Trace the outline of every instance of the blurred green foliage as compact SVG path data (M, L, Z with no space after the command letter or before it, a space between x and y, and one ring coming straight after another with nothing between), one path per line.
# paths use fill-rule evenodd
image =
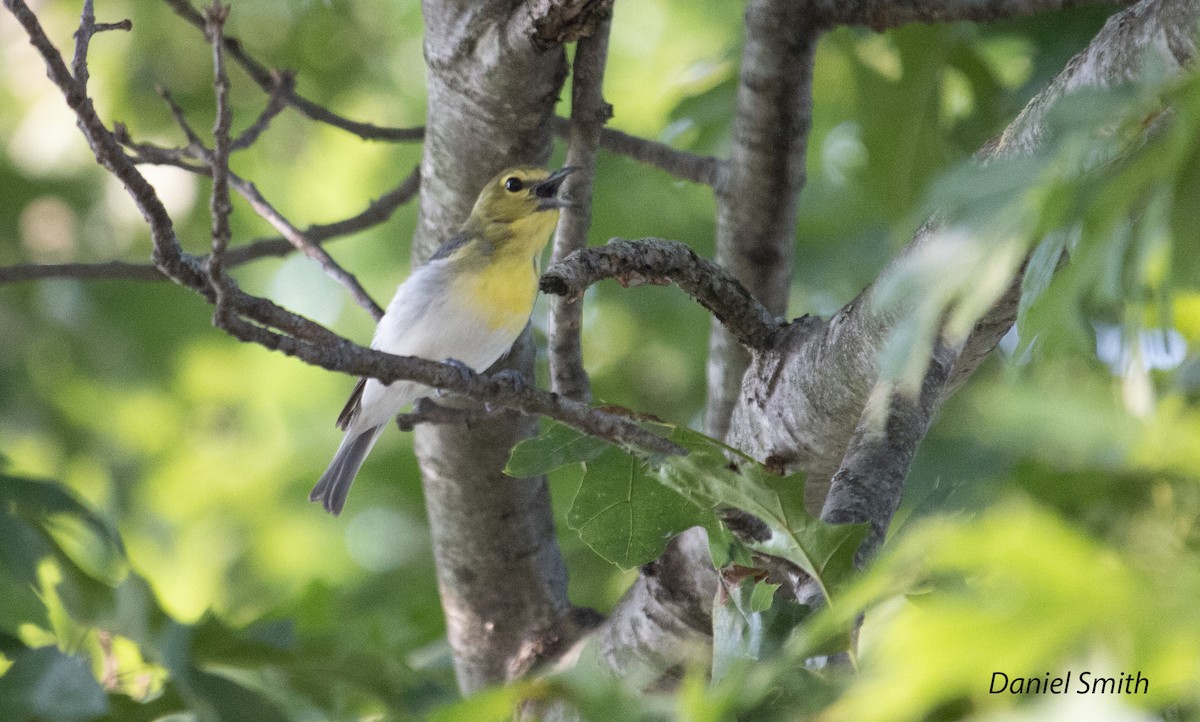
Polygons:
M166 283L60 281L0 286L0 719L157 719L182 711L207 719L505 719L520 700L566 700L591 719L1098 719L1102 715L1163 712L1174 720L1200 716L1200 289L1197 289L1197 179L1200 179L1200 85L1159 81L1150 69L1137 88L1081 97L1057 112L1049 151L982 171L965 162L1098 30L1107 8L980 27L965 25L831 32L818 47L807 186L801 200L791 313L831 313L871 282L931 207L949 210L956 229L949 254L891 275L890 297L916 309L890 354L898 379L927 339L931 318L947 312L965 330L1028 249L1034 251L1017 338L948 403L923 446L881 561L862 579L839 579L826 612L771 601L770 584L731 581L715 611L717 641L712 668L685 670L678 694L647 701L603 673L588 652L574 670L456 701L415 467L407 436L389 432L365 467L354 500L342 519L321 514L305 494L337 444L332 419L352 381L243 345L213 330L203 301ZM150 254L143 222L115 182L97 168L38 59L8 15L0 15L0 263L146 259ZM654 484L652 469L604 448L573 449L550 464L550 446L523 462L561 467L551 475L559 530L576 604L610 609L631 578L630 568L662 548L646 537L706 519L717 502L778 510L773 525L786 553L812 563L810 541L821 532L763 475L745 489L715 473L706 498L689 483L709 467L681 471L674 488L640 485L620 511L646 510L635 498L672 513L602 516L634 484ZM425 111L419 2L240 0L234 5L230 30L258 59L297 70L301 93L356 119L421 125ZM740 49L740 3L655 0L617 6L605 93L615 107L614 126L705 154L727 152ZM674 289L603 284L587 294L584 355L599 399L696 427L702 407L707 316ZM100 20L133 19L135 31L98 35L92 46L92 91L103 118L124 121L136 138L182 141L153 87L168 86L198 129L212 126L210 66L202 37L161 4L149 0L98 2ZM345 218L397 183L418 163L420 147L364 142L286 111L232 166L299 225ZM708 192L622 158L602 155L597 180L593 244L612 236L677 238L710 255L714 202ZM266 260L236 270L239 282L352 337L366 340L371 321L306 259ZM412 206L331 250L380 300L407 272ZM1021 698L987 693L992 672L1030 675L1142 671L1151 693L1122 699ZM187 248L207 247L206 183L173 169L146 169L174 217ZM866 611L854 672L804 666L813 651L836 651L852 621ZM55 0L36 5L52 39L69 48L79 5ZM237 128L250 123L266 100L247 78L234 71ZM271 233L235 200L237 243ZM1148 142L1137 132L1150 119L1159 130ZM725 562L745 551L713 545ZM1073 261L1055 275L1060 249Z

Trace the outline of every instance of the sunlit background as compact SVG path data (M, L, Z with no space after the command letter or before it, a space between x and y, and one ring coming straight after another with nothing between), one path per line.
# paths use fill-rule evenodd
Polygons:
M132 569L145 578L167 614L189 624L211 614L232 627L290 619L306 652L375 668L381 692L324 707L367 711L389 705L414 713L455 697L411 437L390 429L362 470L345 514L333 519L306 497L340 440L332 423L354 381L232 339L211 327L209 305L168 282L54 280L0 285L0 450L6 475L59 481L120 530ZM1015 338L948 404L918 456L896 535L917 527L932 545L953 539L990 546L1014 533L1047 554L1069 546L1067 562L1109 559L1152 590L1161 571L1192 569L1175 591L1195 590L1198 438L1200 303L1193 280L1167 296L1167 308L1096 306L1077 320L1088 346ZM996 134L1098 28L1108 9L992 26L911 27L885 34L843 29L824 37L817 54L807 185L801 200L791 315L832 313L871 282L915 228L933 181ZM96 166L60 95L11 15L0 15L0 264L149 259L146 225L117 182ZM227 27L260 62L298 71L298 92L344 115L385 125L420 126L425 112L420 6L418 2L237 0ZM643 0L617 3L605 87L616 128L705 154L727 154L740 48L740 2ZM602 284L586 296L584 357L598 398L699 428L703 403L708 316L676 289ZM184 141L154 86L168 88L200 131L212 127L211 64L204 38L158 1L100 0L99 20L133 19L133 33L104 32L91 44L92 95L104 120L125 122L134 137L176 146ZM349 217L401 181L420 161L420 144L367 142L285 110L257 144L231 163L298 227ZM711 255L715 220L711 191L604 153L598 168L592 245L614 236L678 238ZM296 256L254 262L233 273L244 287L365 343L372 321L311 260ZM382 303L406 274L415 210L410 203L384 225L328 245L329 250ZM580 472L566 469L551 479L573 602L607 611L633 578L590 551L564 522ZM192 253L208 247L207 181L173 168L145 168ZM33 6L59 48L70 48L78 3L44 0ZM1052 616L1117 584L1106 577L1050 589L1041 613ZM69 651L94 647L13 616L0 603L0 628L27 641L56 641ZM878 653L885 660L921 624L904 605L888 607ZM236 129L251 123L266 102L259 88L237 69L232 74ZM274 233L235 197L235 245ZM1068 634L1089 635L1108 619L1137 613L1134 596ZM898 707L927 704L923 689L891 676ZM153 675L119 639L120 657L140 673L122 684L152 688ZM1130 632L1126 641L1144 655L1162 639ZM1098 638L1091 651L1108 659L1129 650ZM84 544L76 550L80 566L107 564ZM1196 663L1195 649L1180 650L1174 673ZM850 696L844 719L872 719ZM1016 660L1068 664L1053 651ZM533 321L542 342L543 303ZM1018 621L1038 616L1018 606ZM955 634L934 622L930 634ZM1199 640L1194 620L1184 639Z

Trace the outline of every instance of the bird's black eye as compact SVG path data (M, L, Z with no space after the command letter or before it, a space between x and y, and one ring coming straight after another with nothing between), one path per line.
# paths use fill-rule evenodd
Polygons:
M504 182L505 189L510 192L519 192L523 187L522 181L518 178L516 176L507 178Z

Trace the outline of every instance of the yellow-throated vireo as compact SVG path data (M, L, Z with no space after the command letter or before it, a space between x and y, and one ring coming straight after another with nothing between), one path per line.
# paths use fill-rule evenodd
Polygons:
M518 167L501 172L484 186L469 216L458 232L400 284L374 334L371 347L391 354L437 360L456 360L481 373L508 351L529 321L538 288L540 257L565 203L557 194L563 180L574 168L565 168L552 173L540 168ZM335 516L341 512L355 476L383 429L406 405L431 392L429 387L407 380L385 385L376 379L360 379L336 423L346 434L329 466L309 495Z

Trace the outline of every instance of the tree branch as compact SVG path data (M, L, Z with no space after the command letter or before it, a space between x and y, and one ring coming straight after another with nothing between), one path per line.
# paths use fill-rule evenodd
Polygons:
M746 384L734 416L735 433L731 443L759 458L782 459L788 471L806 472L810 506L821 505L828 480L843 466L843 456L854 435L869 395L879 382L876 355L896 324L904 319L903 309L879 307L869 302L871 287L826 322L808 317L780 332L778 348L757 358L746 376ZM1149 56L1167 68L1181 69L1196 50L1191 34L1200 11L1194 4L1177 0L1147 0L1112 17L1088 47L1069 62L1063 72L1011 123L999 142L990 146L984 154L1026 153L1035 150L1047 109L1065 93L1080 87L1108 85L1131 77ZM970 376L1013 323L1019 296L1019 274L1005 295L982 317L964 344L952 350L948 370L936 403L940 403ZM882 517L864 518L849 508L837 510L845 501L831 501L825 512L844 518L887 525ZM896 260L920 247L937 226L927 222ZM896 490L887 482L879 489L881 509L894 508ZM911 443L919 443L921 435L914 435Z
M604 247L593 247L576 253L547 269L541 281L542 292L565 297L579 297L587 287L603 279L612 278L627 286L649 282L659 284L672 282L706 308L741 345L748 349L764 349L769 347L782 324L744 288L731 273L717 264L700 257L686 244L654 238L636 240L612 239Z
M855 554L856 563L861 567L882 545L892 518L900 503L905 481L913 459L940 404L956 351L940 344L934 353L917 398L893 389L888 382L877 381L870 394L847 446L845 455L837 472L832 476L830 488L821 513L821 520L834 524L868 523L872 529Z
M298 94L293 87L279 88L276 79L277 75L246 53L238 39L226 36L223 40L224 49L265 92L273 94L277 90L288 105L294 108L311 120L336 127L356 135L365 140L376 140L398 142L421 141L424 135L424 128L399 128L379 126L346 118ZM185 0L165 0L174 12L196 28L204 31L206 19Z
M96 23L94 12L94 0L84 0L80 24L74 35L75 45L72 64L72 74L80 87L86 89L89 78L89 73L86 59L91 39L96 33L111 30L132 31L132 22L128 19L113 23Z
M1130 4L1132 0L1072 0L809 0L813 19L827 27L842 25L866 25L878 31L911 23L988 22L1019 18L1052 11L1101 4Z
M590 227L596 156L603 125L611 117L612 109L604 100L602 89L611 21L606 17L600 20L593 34L579 40L573 62L572 106L566 165L579 169L565 180L564 194L572 203L562 210L552 247L551 264L587 247L587 235ZM583 297L579 296L553 298L547 321L548 358L552 389L570 398L586 401L591 400L591 385L583 364L581 334Z
M745 13L745 40L737 99L733 144L727 174L717 185L717 262L729 270L772 314L781 315L786 311L792 271L797 198L805 182L805 159L812 112L812 68L817 35L808 23L802 4L780 0L750 0ZM717 323L712 325L709 353L705 431L715 438L723 438L728 428L730 414L737 399L749 357Z
M232 118L232 110L228 103L229 79L225 69L222 44L223 28L229 13L229 6L222 6L218 0L213 0L213 4L205 10L205 35L212 47L216 112L213 131L214 145L207 157L213 182L210 201L210 212L212 219L212 234L211 253L204 264L215 295L214 325L221 327L229 313L227 298L230 282L222 266L225 252L232 235L229 222L232 209L229 193L230 173L229 164ZM177 117L182 121L182 112L178 112Z
M154 281L169 280L154 264L117 261L94 263L69 263L47 264L34 263L18 264L0 268L0 284L25 282L61 278L83 280L123 280Z
M170 280L154 264L117 261L91 263L21 264L0 268L0 284L62 278L85 280L121 280L154 281ZM312 242L321 243L373 227L388 220L397 208L413 198L419 187L419 169L414 169L399 185L370 203L365 210L350 218L326 224L314 224L301 232ZM296 246L282 237L261 239L242 246L230 248L226 251L223 266L228 269L264 258L285 256L296 251ZM135 144L122 140L122 144L132 148ZM194 168L195 172L205 173L205 168Z
M666 144L634 136L605 126L600 133L600 147L608 151L631 158L682 179L709 186L716 186L724 162L710 156L701 156L672 148ZM569 138L571 124L568 119L556 115L552 120L553 133L560 138Z
M253 145L267 128L272 120L287 107L286 93L295 89L295 75L289 71L271 71L273 86L270 91L267 105L254 123L249 126L236 138L232 142L230 148L234 151L246 149Z
M501 473L513 443L537 430L528 419L483 422L471 427L422 424L414 431L449 638L460 690L470 692L506 679L532 647L549 648L576 616L566 594L566 570L557 541L545 477L515 481ZM550 119L568 67L562 47L539 48L528 25L522 27L523 4L505 0L423 0L428 108L418 220L413 242L413 263L421 262L460 227L488 179L509 165L546 163L551 151ZM535 351L527 330L501 365L531 377Z
M350 293L351 297L377 321L383 316L383 310L360 284L355 276L341 267L323 247L308 237L265 200L254 184L230 173L230 183L261 217L268 221L292 246L317 262L325 273L339 283Z
M254 184L229 171L225 159L221 183L234 188L260 216L278 230L290 245L316 261L325 273L345 288L355 302L370 313L376 321L383 316L383 310L364 289L355 276L340 266L327 251L297 228L265 199ZM214 178L214 189L217 185L214 169L218 166L217 153L205 147L202 141L190 127L182 111L164 88L159 92L170 106L177 123L189 139L188 148L165 148L147 143L134 143L123 127L118 129L117 139L137 152L135 163L151 163L171 165L195 173ZM220 255L224 255L226 242L220 247ZM204 166L195 165L194 160L203 161ZM230 142L226 151L233 146Z

